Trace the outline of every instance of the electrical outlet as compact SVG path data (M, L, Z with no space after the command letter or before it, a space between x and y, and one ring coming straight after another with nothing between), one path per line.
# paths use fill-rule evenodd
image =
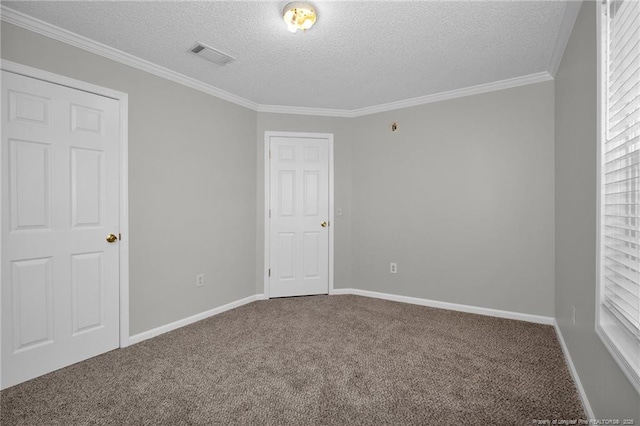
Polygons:
M196 275L196 287L203 287L204 285L204 274L200 274Z
M576 310L575 306L572 306L572 321L573 325L576 325Z
M395 274L397 273L397 263L392 263L394 262L390 263L390 273Z

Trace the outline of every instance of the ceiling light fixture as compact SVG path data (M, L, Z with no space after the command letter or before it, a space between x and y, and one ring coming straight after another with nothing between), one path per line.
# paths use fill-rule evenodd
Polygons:
M284 7L283 14L283 18L290 32L295 33L299 29L306 31L314 25L316 21L316 11L310 4L303 2L293 2Z

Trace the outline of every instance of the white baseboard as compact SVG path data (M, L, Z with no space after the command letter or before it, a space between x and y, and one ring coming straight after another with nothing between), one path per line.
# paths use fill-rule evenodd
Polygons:
M493 309L431 300L412 297L395 295L351 288L345 289L334 289L331 294L336 295L356 295L400 302L432 307L484 315L503 318L512 319L554 326L562 350L568 367L576 387L585 412L589 419L596 419L571 357L568 348L555 318Z
M356 295L393 301L477 314L496 317L519 320L541 324L554 325L555 321L554 318L508 311L497 310L493 309L418 298L364 290L351 288L345 289L333 289L330 294L333 295ZM266 300L269 298L264 294L256 294L227 304L153 329L134 335L129 338L129 344L135 344L176 329L224 312L247 304L257 300Z
M555 319L553 324L568 367L575 384L585 412L589 419L595 419L595 416L589 402L585 391L582 385L576 369L565 341L560 328L556 320Z
M334 289L332 293L336 295L345 294L349 294L375 298L424 306L483 315L502 318L518 320L535 323L549 325L553 325L555 321L553 317L542 316L516 312L499 310L488 308L439 301L427 299L376 292L351 288L349 289Z
M247 304L260 299L258 297L262 295L254 295L247 297L224 305L174 322L134 335L129 338L129 344L132 345L157 336L185 326L207 318L227 311Z
M331 290L331 295L355 295L437 308L483 315L502 318L518 320L554 326L559 341L569 369L579 394L582 404L589 419L594 419L595 417L586 395L559 327L555 319L550 317L473 306L391 294L351 288L341 288ZM227 304L192 316L130 337L129 343L134 344L221 313L247 304L259 300L265 300L269 298L264 294L256 294Z

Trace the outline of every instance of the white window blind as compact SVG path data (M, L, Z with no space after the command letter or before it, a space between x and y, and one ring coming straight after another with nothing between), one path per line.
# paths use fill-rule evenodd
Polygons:
M603 32L602 47L601 77L603 85L603 121L600 152L601 163L600 272L600 331L604 331L610 344L614 345L618 356L623 357L623 362L637 383L640 376L640 53L640 2L636 0L607 0L604 4L601 28Z

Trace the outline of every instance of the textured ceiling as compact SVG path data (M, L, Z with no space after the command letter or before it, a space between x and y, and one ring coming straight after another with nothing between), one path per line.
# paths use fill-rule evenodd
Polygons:
M548 70L566 5L561 1L389 1L367 2L312 1L318 12L318 22L310 31L290 34L281 18L281 11L288 1L130 2L81 1L9 2L2 1L3 5L263 105L274 105L352 110L542 72ZM197 40L233 55L238 60L225 67L219 67L187 53Z

